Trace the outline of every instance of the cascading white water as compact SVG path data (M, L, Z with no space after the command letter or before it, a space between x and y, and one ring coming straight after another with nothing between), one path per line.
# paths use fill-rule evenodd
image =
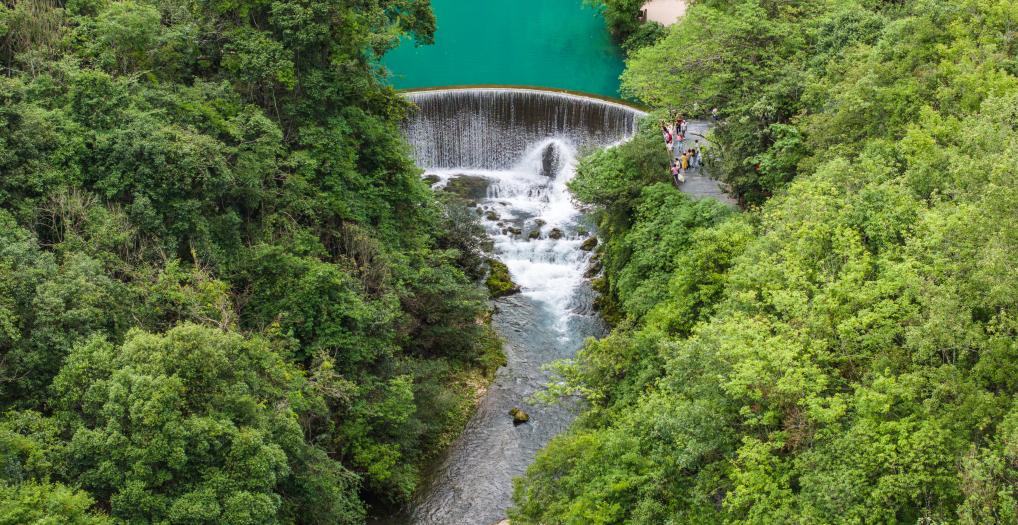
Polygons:
M531 405L530 398L548 381L541 365L573 355L586 337L601 335L603 327L592 307L593 294L584 275L591 253L579 247L593 233L591 225L572 200L566 184L574 174L578 149L615 143L631 138L641 113L625 106L589 98L534 90L482 89L434 91L407 95L421 108L406 122L404 131L427 175L437 176L436 189L464 176L487 188L476 205L494 245L495 256L505 263L522 293L497 300L493 325L506 340L507 365L500 370L466 429L437 465L408 515L411 522L425 524L489 525L502 519L511 503L512 478L523 473L541 447L568 426L575 412L566 406ZM532 417L528 423L515 427L507 411L514 406L523 407Z
M580 246L592 233L581 221L582 215L570 198L566 184L574 174L576 147L565 139L549 138L532 145L514 167L504 170L434 170L428 172L439 177L435 187L440 188L452 177L474 177L485 179L487 183L486 197L480 201L478 208L489 236L494 240L494 254L507 266L514 281L522 288L522 295L541 303L555 323L554 328L566 337L570 319L575 315L589 315L589 310L578 303L577 291L585 284L584 272L589 262L590 252L581 250ZM552 172L546 170L549 157L554 159ZM488 213L494 213L495 219L486 219Z
M530 89L490 88L448 89L414 92L405 96L420 108L404 125L404 132L414 151L415 158L420 166L427 168L507 169L513 166L535 143L550 137L566 138L576 146L606 146L633 135L643 113L628 106L584 96Z

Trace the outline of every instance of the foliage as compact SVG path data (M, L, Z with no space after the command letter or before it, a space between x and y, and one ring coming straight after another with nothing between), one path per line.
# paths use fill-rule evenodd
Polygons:
M651 21L642 24L638 27L622 42L621 47L628 55L640 49L654 44L663 38L667 33L665 28L661 23Z
M277 489L289 476L302 477L303 462L309 456L296 411L312 411L321 406L321 400L303 398L302 374L276 354L266 341L183 323L160 336L132 330L119 349L97 337L75 348L53 383L58 416L71 430L67 476L110 504L111 515L124 521L270 522L279 515L286 493ZM334 519L349 523L364 512L356 498L335 504L328 498L348 495L355 478L338 465L331 481L339 486L314 494L301 496L335 509ZM319 458L319 469L328 473L330 460ZM108 450L109 443L119 443L113 454Z
M364 521L366 499L381 506L405 502L418 483L420 469L465 423L477 384L500 363L498 340L484 322L488 308L482 282L483 232L460 203L439 201L421 181L397 127L407 103L383 82L377 59L408 33L427 43L436 25L428 1L417 0L225 2L128 0L55 2L28 0L0 5L0 391L0 474L6 495L41 512L14 517L61 521L60 507L86 521L100 508L116 521L346 523Z
M716 172L730 181L746 203L760 204L742 215L716 214L648 181L664 181L663 169L620 160L643 149L639 142L581 160L576 194L600 207L608 298L624 315L610 336L586 346L575 361L560 364L557 393L584 395L591 406L568 433L555 439L516 486L513 523L1009 523L1015 520L1015 341L1015 232L1018 88L1010 28L1018 16L1012 3L997 0L879 2L839 0L796 2L704 2L692 3L687 17L660 43L633 55L623 82L649 102L686 111L718 104L724 119L712 136Z
M638 17L645 0L585 0L590 4L597 8L601 13L609 30L618 41L623 42L642 28Z
M89 510L93 502L86 492L73 490L63 485L45 484L31 482L13 486L0 483L0 523L7 525L25 524L42 525L61 523L75 525L103 525L113 523L110 519Z

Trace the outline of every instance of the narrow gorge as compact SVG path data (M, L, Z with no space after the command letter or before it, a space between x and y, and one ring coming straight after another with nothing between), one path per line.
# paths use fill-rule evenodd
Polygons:
M593 233L593 222L576 206L565 185L573 175L578 151L622 142L634 135L641 112L625 106L588 97L540 90L480 88L415 92L406 95L418 108L404 125L404 132L413 149L415 158L437 191L452 183L465 188L494 244L494 256L506 265L522 292L497 300L492 324L505 341L508 365L500 369L465 430L436 465L409 512L412 523L427 524L447 523L489 525L502 519L511 503L512 479L523 474L539 449L570 424L576 412L567 406L534 403L531 396L543 388L548 378L542 367L549 362L573 356L585 338L602 336L606 328L592 307L593 293L585 273L593 253L582 245ZM515 426L509 411L515 407L522 407L530 416L529 422Z

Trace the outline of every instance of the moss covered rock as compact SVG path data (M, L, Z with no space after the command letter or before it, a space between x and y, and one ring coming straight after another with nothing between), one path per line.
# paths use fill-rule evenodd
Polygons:
M491 297L496 298L514 294L520 292L520 287L512 281L507 266L503 263L495 259L489 259L488 262L490 268L490 272L485 282Z
M478 201L485 198L487 194L487 189L490 183L489 180L481 177L460 175L454 178L450 179L444 188L445 191L453 193L471 201Z
M514 407L509 411L509 415L513 417L513 421L514 427L529 421L529 414L522 409L518 407Z

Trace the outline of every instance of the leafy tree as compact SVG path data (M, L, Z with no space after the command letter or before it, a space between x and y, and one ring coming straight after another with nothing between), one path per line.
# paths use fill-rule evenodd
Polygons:
M312 495L293 494L307 504L329 495L343 503L322 499L335 521L348 521L364 512L359 503L336 490L308 483L304 469L324 474L333 482L352 484L352 478L325 456L306 449L297 413L309 402L301 399L301 374L274 352L267 342L186 324L159 335L131 331L120 349L97 337L76 348L53 383L59 417L68 422L72 435L68 445L68 473L110 508L111 514L119 519L250 523L275 521L283 512L284 486L315 491ZM290 512L303 512L299 506Z
M62 485L29 483L13 486L0 483L0 523L9 524L24 524L43 525L59 523L78 525L101 525L113 523L109 518L91 511L92 500L85 492L74 490Z
M403 503L417 486L420 467L450 441L472 410L471 388L500 363L498 341L484 323L488 309L481 286L482 234L455 203L440 203L421 181L397 126L408 105L383 80L378 58L408 32L427 43L436 25L428 2L421 0L227 2L126 0L28 1L0 5L0 338L0 463L10 492L27 501L44 491L109 512L115 521L363 522L365 501ZM239 362L198 372L203 357ZM159 361L172 352L180 363Z
M591 404L571 431L553 441L516 487L513 523L1006 523L1015 519L1013 443L1015 301L1013 261L1016 253L1014 171L1018 150L1014 124L1018 102L1012 42L1003 28L1018 15L1006 1L832 2L697 2L663 41L632 56L623 83L650 102L681 111L718 104L723 119L710 136L715 170L751 208L738 216L688 221L695 206L666 187L637 188L663 174L624 160L629 145L582 160L575 186L580 197L601 207L606 300L619 319L611 336L588 344L573 361L556 366L563 380L552 393L582 394ZM701 73L684 79L686 68Z

